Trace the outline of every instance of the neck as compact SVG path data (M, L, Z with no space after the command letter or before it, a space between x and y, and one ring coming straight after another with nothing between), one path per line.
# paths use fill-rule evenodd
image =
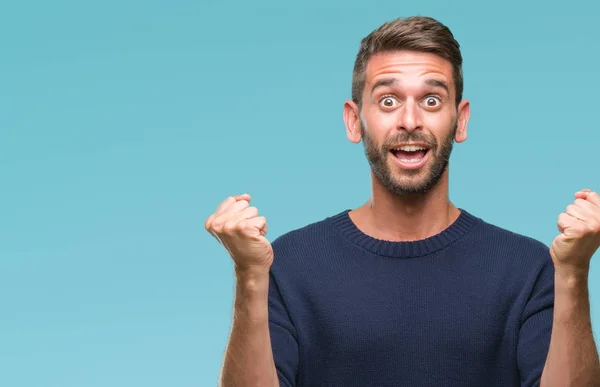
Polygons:
M453 223L460 214L460 210L451 203L448 196L448 170L446 170L437 185L424 194L419 194L400 196L390 191L382 185L376 177L372 175L372 196L367 202L357 209L350 212L350 216L358 228L366 234L378 239L393 241L412 241L421 240L435 235L441 232Z

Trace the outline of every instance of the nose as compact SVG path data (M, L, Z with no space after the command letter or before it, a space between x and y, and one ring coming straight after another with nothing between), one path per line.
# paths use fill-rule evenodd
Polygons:
M412 132L412 131L422 129L421 113L418 106L415 102L411 100L407 100L400 109L397 125L398 129L407 131Z

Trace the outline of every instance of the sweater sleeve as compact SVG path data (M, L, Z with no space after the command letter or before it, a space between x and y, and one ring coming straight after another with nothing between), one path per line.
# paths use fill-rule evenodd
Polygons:
M269 311L269 327L272 350L280 384L281 387L294 387L299 360L297 336L295 328L290 318L273 273L271 273L270 278L268 307Z
M521 378L521 387L539 386L540 380L547 356L549 348L552 327L554 304L554 266L549 254L539 273L529 298L523 311L518 339L517 356L518 367Z

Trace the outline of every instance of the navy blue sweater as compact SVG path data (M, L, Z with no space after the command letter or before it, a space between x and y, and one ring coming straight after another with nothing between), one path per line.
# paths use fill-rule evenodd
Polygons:
M269 326L275 362L281 386L366 386L449 387L538 386L548 350L552 325L554 293L554 268L547 246L534 239L494 226L462 209L459 218L440 234L415 242L392 242L375 239L359 230L349 217L347 210L280 236L272 243L275 254L269 291Z

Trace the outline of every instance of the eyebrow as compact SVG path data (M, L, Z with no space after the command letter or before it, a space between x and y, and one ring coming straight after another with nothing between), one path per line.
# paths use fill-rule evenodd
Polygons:
M450 92L448 84L444 81L437 79L427 79L424 83L435 88L441 88L445 90L447 94L450 94Z
M397 79L393 78L384 78L376 81L371 89L372 94L377 88L382 87L391 87L396 86L400 83ZM447 94L450 94L449 86L445 81L437 79L432 78L427 80L423 83L431 87L437 88L441 88L445 90Z
M382 87L390 87L395 86L399 83L397 79L391 78L384 78L375 82L371 89L371 93L373 93L377 88Z

